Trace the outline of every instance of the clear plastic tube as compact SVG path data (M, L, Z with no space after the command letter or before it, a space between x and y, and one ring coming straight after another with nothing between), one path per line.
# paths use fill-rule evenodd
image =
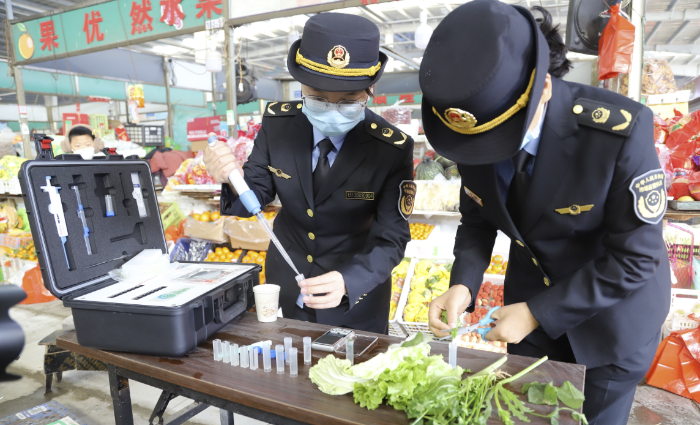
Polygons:
M291 348L292 348L292 338L290 337L285 337L284 340L284 345L285 353L289 353ZM289 357L287 357L286 356L285 361L288 366L290 364L290 360Z
M251 346L249 349L249 355L250 359L249 362L249 366L251 370L256 370L258 366L257 363L257 352L256 347Z
M265 342L263 345L263 360L264 372L271 372L271 348L269 343Z
M450 342L449 347L449 363L452 368L455 369L457 365L457 346L454 342Z
M108 217L113 217L114 215L114 208L112 196L108 193L105 197L106 214L104 214Z
M284 374L285 364L284 358L285 358L284 346L282 345L276 345L275 349L276 353L277 374Z
M310 365L311 363L311 337L303 337L304 359L304 364L306 365Z
M224 341L222 345L222 361L225 363L230 363L230 342L228 341Z
M232 344L230 347L230 355L231 365L234 366L239 366L239 349L238 344Z
M297 348L292 347L289 351L290 367L290 376L293 377L297 377L298 375L298 352Z
M216 338L213 342L213 350L214 360L216 361L220 361L222 357L221 352L221 340Z
M354 346L355 336L350 334L347 338L345 346L346 355L346 359L350 361L350 366L354 365Z
M244 346L240 348L240 366L243 368L248 368L249 366L249 357L248 348L250 347Z

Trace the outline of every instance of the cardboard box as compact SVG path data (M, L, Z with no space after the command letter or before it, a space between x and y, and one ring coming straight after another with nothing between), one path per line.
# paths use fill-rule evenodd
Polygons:
M226 217L224 228L224 232L229 236L232 249L245 249L259 251L267 251L270 243L270 239L267 233L261 225L256 221L241 221L231 217ZM273 227L273 220L267 220L271 228Z

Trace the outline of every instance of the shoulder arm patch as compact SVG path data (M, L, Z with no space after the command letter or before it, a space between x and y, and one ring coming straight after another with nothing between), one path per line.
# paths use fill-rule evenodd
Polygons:
M302 101L292 101L290 102L268 102L265 108L263 117L270 117L289 116L296 115L297 112L301 110L302 106Z
M659 223L662 219L666 210L667 203L666 197L665 174L662 169L656 169L647 172L633 179L629 188L633 195L633 208L635 213L640 220L646 223L655 224Z
M583 98L579 98L574 103L573 112L576 116L579 124L599 129L613 134L617 134L623 136L629 136L635 121L639 112L639 108L634 110L598 101Z
M364 127L366 132L377 139L378 139L399 149L404 149L406 145L410 145L411 144L406 142L412 142L413 139L399 129L389 124L385 121L373 120L365 119Z

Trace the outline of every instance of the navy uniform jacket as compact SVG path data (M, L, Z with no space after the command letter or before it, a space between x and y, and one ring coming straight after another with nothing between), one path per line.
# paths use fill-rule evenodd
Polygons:
M373 327L361 330L386 332L391 292L390 274L392 270L401 260L410 237L408 224L399 211L400 185L402 181L413 179L413 140L367 108L364 120L348 133L317 197L313 199L312 168L313 127L301 110L302 102L277 102L268 104L252 153L243 167L246 181L263 205L270 204L278 194L283 207L274 221L274 231L299 271L307 277L314 277L333 271L339 271L343 276L348 294L337 308L316 310L318 323L341 326L377 318ZM291 317L300 290L294 278L294 273L271 242L266 261L266 281L281 286L280 304L286 317ZM251 216L226 184L222 186L221 211L225 214L246 217Z
M666 203L664 182L652 136L652 112L641 104L609 91L553 79L553 94L547 108L526 205L519 231L513 224L500 195L493 165L459 166L464 188L461 198L462 221L457 233L451 284L464 284L476 295L488 264L498 228L512 239L505 285L505 305L526 301L532 313L547 336L555 340L566 334L578 363L591 368L614 363L631 355L655 338L667 315L670 304L670 268L661 225Z

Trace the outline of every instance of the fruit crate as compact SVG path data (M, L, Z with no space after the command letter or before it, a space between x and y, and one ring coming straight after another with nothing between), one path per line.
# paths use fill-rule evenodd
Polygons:
M93 128L95 132L95 136L102 138L105 136L105 131L107 131L109 127L108 124L108 116L104 114L90 114L89 117L89 125Z
M412 258L410 262L408 270L405 278L404 279L404 285L402 289L401 296L399 303L397 307L395 315L393 319L389 320L389 335L404 338L408 336L408 334L406 331L398 321L399 317L403 315L403 309L401 306L401 299L403 298L403 294L407 286L409 286L412 279L415 266L418 260L416 258Z

